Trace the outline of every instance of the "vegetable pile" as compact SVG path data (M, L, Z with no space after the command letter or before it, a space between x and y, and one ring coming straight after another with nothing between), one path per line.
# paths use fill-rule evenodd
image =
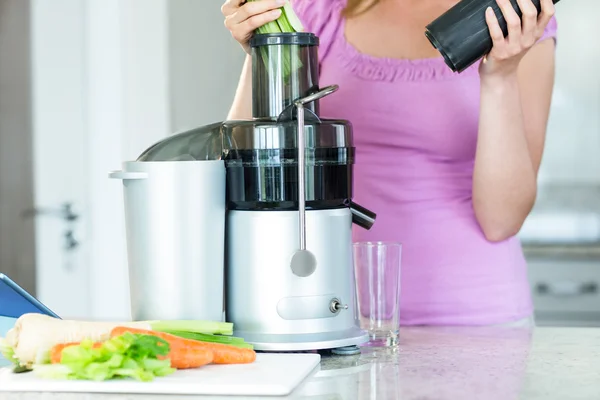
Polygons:
M298 46L280 46L278 56L281 60L274 60L271 56L276 54L271 54L269 48L261 48L261 56L266 67L271 70L275 70L280 67L280 62L282 63L281 67L283 72L283 77L286 81L294 71L302 67ZM304 31L303 25L293 9L288 0L281 9L281 15L277 20L269 22L254 31L258 34L283 33L291 33ZM260 0L247 0L250 1L262 1Z
M130 378L145 382L170 374L179 369L198 368L208 364L243 364L255 362L256 354L251 345L240 338L233 337L233 324L207 321L153 321L121 323L76 321L62 320L40 314L25 314L16 321L15 327L8 332L5 339L0 338L0 353L14 365L14 372L34 371L40 377L52 379L69 379L103 381L111 379Z

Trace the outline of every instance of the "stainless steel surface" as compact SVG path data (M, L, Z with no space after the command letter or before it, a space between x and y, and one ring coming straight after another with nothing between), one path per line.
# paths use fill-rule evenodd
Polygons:
M298 111L298 169L298 189L299 193L298 198L299 210L300 250L306 250L305 211L305 191L306 187L305 178L305 171L306 167L305 152L304 125L304 108L303 103L299 102L296 104Z
M328 95L335 92L338 86L331 86L304 98L299 99L295 103L297 111L298 157L298 200L300 248L293 255L291 261L291 268L294 274L300 277L307 277L315 272L317 265L317 261L313 253L306 248L306 231L305 226L306 198L305 194L306 190L305 171L306 173L305 140L305 121L304 106L308 103L315 101Z
M222 321L224 316L224 289L225 169L223 161L192 161L188 162L125 162L122 170L111 174L111 178L123 180L129 265L132 318L136 320L148 320L189 319Z
M258 150L281 149L297 148L297 125L294 121L280 122L252 120L231 121L219 122L178 133L168 137L154 144L147 149L138 157L137 161L172 161L219 160L231 150L242 150L251 149ZM305 126L305 143L308 148L339 148L352 147L353 143L352 131L348 121L329 119L314 120L308 117ZM314 156L310 153L307 161L309 165L314 164Z
M226 121L223 125L223 136L228 140L223 142L224 151L251 149L257 150L280 149L290 149L298 147L297 126L295 121L277 123L261 121ZM306 118L305 127L305 141L306 147L313 148L341 148L353 146L352 130L348 128L351 124L347 121L327 119L321 119L320 122ZM308 164L314 163L314 159L308 157Z
M360 344L368 341L368 335L357 327L343 331L297 334L268 334L238 331L233 334L244 337L249 342L253 344L257 350L264 351L280 352L293 351L305 351L319 349L333 349Z
M309 103L319 100L333 93L339 89L339 85L330 85L316 92L295 101L296 108L300 105L304 106Z
M305 277L296 276L290 269L290 258L297 249L299 240L299 224L298 213L294 211L229 211L227 221L227 318L235 324L235 335L239 335L255 345L258 350L282 350L289 351L338 347L364 343L369 337L359 329L356 312L355 283L352 259L352 214L348 208L327 210L307 210L306 215L307 246L316 257L319 266L312 275ZM335 312L331 311L331 302L336 299L347 307Z
M148 148L138 157L137 161L185 161L204 160L209 161L222 159L223 153L222 121L208 125L199 127L172 135L156 143Z

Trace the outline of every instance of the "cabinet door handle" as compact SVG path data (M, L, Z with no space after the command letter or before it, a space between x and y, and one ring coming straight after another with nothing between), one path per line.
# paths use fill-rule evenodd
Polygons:
M581 282L563 281L565 282L545 283L540 283L536 285L536 292L541 295L546 295L558 297L565 297L578 296L598 293L598 284L595 282Z

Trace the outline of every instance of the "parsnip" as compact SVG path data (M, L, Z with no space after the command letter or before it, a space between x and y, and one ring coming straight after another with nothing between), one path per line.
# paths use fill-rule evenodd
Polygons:
M58 344L71 343L77 343L87 339L97 342L104 341L110 338L110 334L113 328L120 326L151 330L151 322L99 322L68 320L63 320L40 314L30 313L18 318L13 328L9 330L5 339L7 345L13 349L14 355L20 366L30 368L35 364L41 364L46 362L45 358L47 357L52 347Z

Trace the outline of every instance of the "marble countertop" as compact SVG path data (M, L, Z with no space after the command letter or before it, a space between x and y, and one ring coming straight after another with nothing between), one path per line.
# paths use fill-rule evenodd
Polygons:
M372 350L364 347L362 354L355 356L324 356L319 370L286 399L336 400L397 400L444 400L448 399L503 400L600 399L600 328L536 328L532 330L521 328L425 328L402 328L401 333L401 345L396 349ZM173 400L172 396L158 396L25 393L2 393L1 400ZM178 397L180 399L218 399L215 397Z

